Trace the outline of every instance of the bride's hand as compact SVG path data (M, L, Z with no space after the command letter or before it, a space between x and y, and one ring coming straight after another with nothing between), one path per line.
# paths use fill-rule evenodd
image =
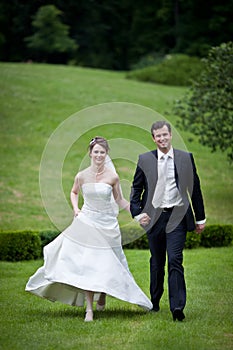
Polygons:
M144 213L142 217L139 221L142 226L147 226L150 222L151 219L147 213Z
M80 211L80 209L74 209L74 217L77 217L79 215Z

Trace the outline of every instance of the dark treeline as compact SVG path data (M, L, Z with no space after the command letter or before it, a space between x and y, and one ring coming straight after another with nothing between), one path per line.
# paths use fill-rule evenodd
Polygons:
M0 61L27 61L34 58L24 38L33 35L32 20L40 7L45 5L54 4L61 12L61 21L69 27L69 35L76 43L78 47L73 57L62 57L63 63L72 58L77 65L118 70L125 70L129 69L142 58L148 55L159 56L170 53L184 53L203 57L211 47L233 39L233 23L232 19L233 7L233 0L109 0L58 0L54 1L36 0L0 0Z

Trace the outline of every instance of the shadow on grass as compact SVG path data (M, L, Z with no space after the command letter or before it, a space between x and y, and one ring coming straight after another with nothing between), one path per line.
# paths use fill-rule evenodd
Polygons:
M85 308L71 308L67 309L62 309L56 310L52 309L46 310L41 309L31 310L25 310L25 315L33 317L41 317L49 319L52 318L76 318L77 316L84 317L85 313ZM94 315L95 319L112 319L112 318L120 320L121 319L131 319L145 316L152 313L142 309L142 310L111 309L107 309L103 311L96 311L94 307Z

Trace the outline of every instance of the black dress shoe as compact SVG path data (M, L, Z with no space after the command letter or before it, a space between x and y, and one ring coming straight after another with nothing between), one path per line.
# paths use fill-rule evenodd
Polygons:
M174 309L172 313L173 317L173 321L177 321L175 320L182 321L185 317L185 316L182 310L180 309Z

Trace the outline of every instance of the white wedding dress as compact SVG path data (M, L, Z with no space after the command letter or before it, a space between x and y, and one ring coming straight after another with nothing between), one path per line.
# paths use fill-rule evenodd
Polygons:
M66 229L54 240L44 248L44 263L29 280L26 286L26 291L53 301L59 301L63 303L78 306L83 306L85 301L85 290L95 291L95 301L101 291L111 296L140 306L146 309L152 309L152 303L138 286L129 270L126 258L121 245L121 236L117 218L115 203L112 194L112 186L105 183L86 183L82 185L82 191L84 199L84 204L79 215L75 217L70 226Z

